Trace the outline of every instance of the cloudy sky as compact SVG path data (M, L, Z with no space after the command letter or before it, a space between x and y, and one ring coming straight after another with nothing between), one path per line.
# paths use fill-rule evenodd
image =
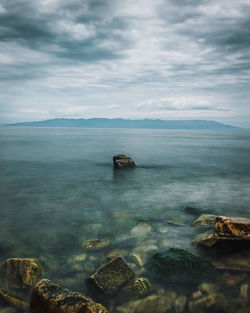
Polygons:
M62 0L0 0L0 123L40 120L59 117L78 118L105 117L120 117L136 119L149 118L174 119L209 119L250 128L250 0Z

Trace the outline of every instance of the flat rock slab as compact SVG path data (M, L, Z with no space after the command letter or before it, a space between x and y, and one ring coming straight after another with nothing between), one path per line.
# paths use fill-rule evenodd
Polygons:
M134 274L134 273L127 263L121 256L115 258L97 270L94 274L90 276L90 279L103 291L107 294L111 294L116 292L132 278L133 278Z
M37 283L34 289L33 293L31 297L30 308L30 313L94 313L108 313L107 309L100 304L95 302L90 298L83 295L77 292L73 292L56 284L55 284L47 279L43 279Z
M117 154L113 156L113 162L114 168L119 169L125 169L132 168L136 167L136 165L132 159L128 156L124 154Z

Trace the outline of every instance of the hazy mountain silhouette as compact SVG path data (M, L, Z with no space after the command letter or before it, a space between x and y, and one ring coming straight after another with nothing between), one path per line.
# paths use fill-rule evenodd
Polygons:
M43 121L25 122L10 124L5 126L26 126L49 127L71 127L94 128L119 128L142 129L186 129L209 130L207 129L216 130L237 129L237 127L216 122L217 121L197 120L166 120L152 119L134 120L118 118L112 119L101 118L81 119L75 119L57 118Z

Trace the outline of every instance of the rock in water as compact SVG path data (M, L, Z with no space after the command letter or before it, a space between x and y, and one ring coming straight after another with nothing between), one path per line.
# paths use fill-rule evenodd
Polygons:
M94 274L90 276L90 280L92 280L99 288L105 292L105 293L110 294L114 293L120 289L120 287L127 283L134 275L134 273L125 260L121 257L116 257L108 263L103 266L97 270Z
M193 242L196 244L201 245L211 246L215 244L219 239L220 241L227 240L250 240L250 220L245 218L219 216L218 216L217 216L214 224L211 228L210 233L206 233L198 236Z
M131 234L136 237L142 237L147 235L151 230L151 226L148 224L142 221L138 222L136 226L132 229Z
M132 159L128 156L124 154L117 154L113 156L113 160L114 168L119 169L121 169L134 168L136 165Z
M246 307L248 308L245 308L239 311L238 313L250 313L250 307Z
M86 241L83 245L84 248L87 249L99 249L104 248L110 245L112 240L110 239L112 238L108 238L103 240L95 239L91 239Z
M214 267L210 263L199 258L187 251L183 249L171 248L164 251L154 254L149 265L149 271L153 273L156 277L166 282L175 283L197 283L202 280L206 280L213 279L214 275Z
M245 218L237 218L231 217L219 216L216 218L216 222L214 226L214 231L216 236L220 239L229 239L246 240L250 240L250 220Z
M60 286L55 284L47 279L43 279L37 283L35 287L31 297L30 308L30 313L94 313L108 313L107 309L100 304L95 302L91 299L77 292L73 292Z
M18 309L22 310L27 311L29 307L29 301L27 300L23 300L15 297L2 290L0 290L0 299L3 299L5 303L6 302L10 304L10 305ZM0 310L0 313L2 313L2 310Z
M151 284L149 280L147 278L141 277L134 280L126 286L124 291L129 295L133 297L142 297L146 295L150 292L151 288Z
M170 312L171 309L174 305L176 298L176 294L171 292L170 292L163 295L156 295L156 294L148 296L142 299L131 301L121 306L117 307L117 312L122 313L163 313Z
M203 215L202 215L198 218L193 221L192 225L199 228L206 230L207 229L211 229L213 228L216 221L216 215L209 214L205 214Z
M6 287L12 287L16 288L31 287L36 284L36 283L40 278L42 274L42 270L37 260L32 258L10 258L3 263L1 267L1 275L3 279L4 283Z

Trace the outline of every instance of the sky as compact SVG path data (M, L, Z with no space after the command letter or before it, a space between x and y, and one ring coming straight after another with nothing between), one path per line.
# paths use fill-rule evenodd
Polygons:
M250 0L66 0L0 0L0 123L43 120L54 118L89 118L96 117L142 119L146 118L172 120L177 119L206 119L244 127L250 127Z

